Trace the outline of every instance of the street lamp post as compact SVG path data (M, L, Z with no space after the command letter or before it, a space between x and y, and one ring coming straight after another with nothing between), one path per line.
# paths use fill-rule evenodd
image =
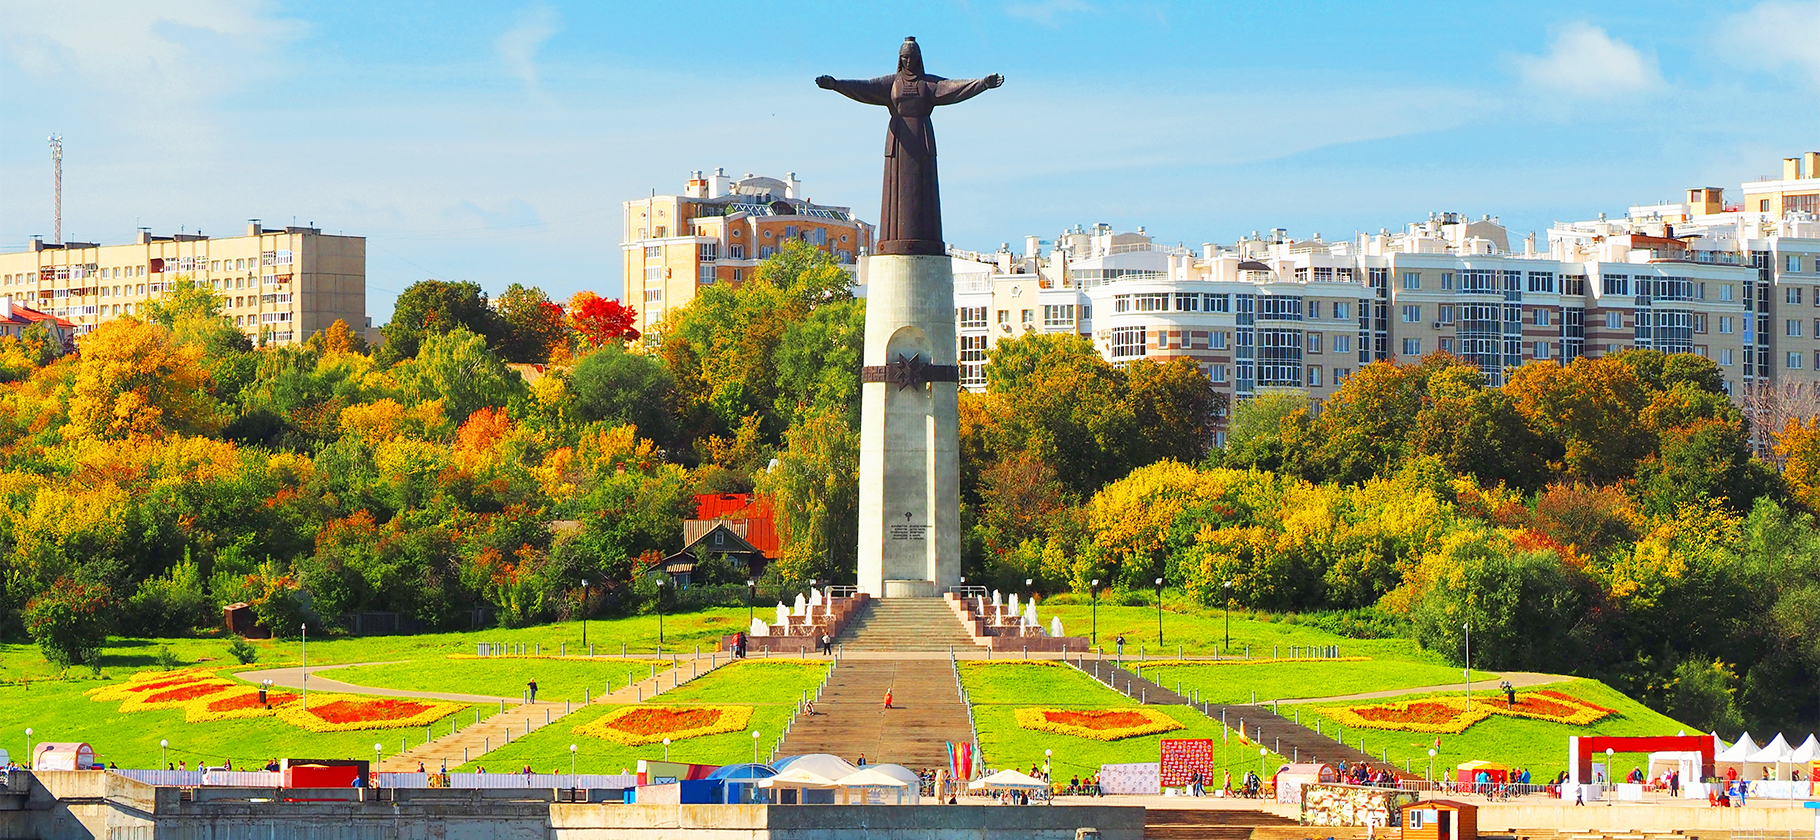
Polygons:
M381 742L375 742L374 746L375 756L375 760L373 768L374 777L376 780L382 758L383 747Z
M748 591L748 627L749 629L754 619L754 609L755 593L757 581L755 578L749 578L746 583Z
M1433 778L1433 770L1434 760L1437 754L1437 750L1431 747L1428 751L1429 763L1428 780L1432 782Z
M1051 765L1051 761L1053 753L1052 749L1045 749L1044 754L1045 756L1044 769L1045 781L1052 777Z
M663 605L665 581L664 577L661 573L656 582L658 587L657 598L657 608L659 620L659 652L661 655L661 646L664 642L664 638L663 617L664 619Z
M757 766L758 762L758 746L761 733L755 730L750 733L753 740L753 758L752 763Z
M1097 591L1099 584L1099 579L1092 579L1090 586L1090 591L1092 602L1092 643L1097 645Z
M26 759L26 767L29 769L33 763L32 758L32 743L33 729L28 727L24 730L27 742Z
M1232 604L1232 599L1230 593L1233 581L1228 580L1223 582L1223 587L1225 595L1225 649L1229 652L1231 647L1230 638L1230 608Z
M1465 666L1463 672L1466 690L1466 709L1470 713L1471 697L1470 654L1470 628L1469 622L1462 625L1465 635Z
M307 623L300 625L302 635L301 640L301 655L302 663L301 667L302 693L301 703L303 709L307 710L308 706L307 683L308 678L307 661Z
M1260 777L1267 777L1265 767L1265 763L1268 752L1268 748L1260 747L1259 751L1260 759Z
M580 607L582 624L582 647L585 652L588 646L587 639L587 612L588 582L585 578L580 581L582 590Z
M572 743L569 748L571 755L571 774L572 776L576 774L576 754L578 749L578 745Z
M1158 635L1159 650L1164 643L1163 626L1163 609L1162 594L1164 582L1164 578L1158 577L1155 582L1157 597Z
M168 756L167 752L168 744L168 739L161 739L160 743L161 753L161 763L168 765Z
M667 763L669 759L668 751L671 743L671 738L665 737L662 742L664 749L664 759Z

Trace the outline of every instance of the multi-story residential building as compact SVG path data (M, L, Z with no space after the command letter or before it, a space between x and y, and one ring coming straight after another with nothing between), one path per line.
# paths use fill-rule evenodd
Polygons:
M804 197L802 185L791 172L782 180L748 174L736 182L718 168L710 177L697 170L691 176L682 195L653 196L625 202L625 227L622 242L626 299L638 310L640 330L648 333L659 326L666 310L688 304L701 286L742 282L758 264L793 239L807 242L830 253L861 282L859 257L872 250L874 226L856 218L848 207L818 205Z
M358 332L367 326L365 306L365 239L357 236L327 235L312 227L263 228L255 220L243 236L212 239L199 233L156 236L142 231L134 243L114 245L34 242L28 251L0 254L0 296L72 322L77 334L85 334L109 318L137 313L174 283L188 281L216 291L223 301L223 312L257 342L296 343L342 319Z

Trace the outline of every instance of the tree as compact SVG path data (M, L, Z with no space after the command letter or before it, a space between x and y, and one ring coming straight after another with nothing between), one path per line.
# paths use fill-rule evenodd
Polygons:
M775 468L760 475L757 490L772 496L781 553L776 565L785 580L827 579L840 570L852 569L857 561L859 435L847 422L844 409L830 407L808 413L790 428Z
M348 353L363 354L367 352L369 346L364 338L352 330L345 320L338 318L328 327L315 333L306 341L306 345L326 354Z
M1672 682L1668 691L1668 702L1664 712L1674 719L1688 724L1703 732L1739 732L1745 728L1734 699L1736 676L1720 661L1706 662L1688 659L1674 669Z
M65 578L26 604L23 616L27 632L38 645L48 660L59 668L81 665L98 666L99 651L106 641L109 623L107 613L113 597L105 588Z
M1317 448L1309 454L1313 475L1350 484L1392 471L1411 451L1410 439L1417 427L1417 418L1426 397L1428 378L1440 370L1464 365L1458 358L1438 353L1423 359L1420 364L1401 365L1386 361L1373 362L1345 379L1340 388L1325 400L1311 432Z
M122 629L133 635L175 636L189 633L195 628L211 624L220 617L214 614L215 605L205 592L200 572L195 563L185 560L172 567L164 574L150 577L142 582L127 604L127 619Z
M1556 671L1583 667L1575 652L1588 634L1588 600L1579 579L1552 551L1512 551L1508 543L1488 534L1469 536L1463 533L1451 539L1441 555L1423 562L1436 565L1429 573L1430 584L1411 614L1418 640L1425 648L1439 652L1454 664L1464 664L1466 625L1472 637L1472 664L1483 668Z
M216 407L207 390L210 379L202 367L204 349L194 344L178 344L168 328L124 315L105 322L82 340L82 354L70 391L66 436L115 440L134 437L159 437L171 432L194 434L208 432L217 426Z
M623 345L626 341L638 340L640 333L633 325L637 320L636 310L616 300L603 298L590 291L581 291L572 297L569 304L569 324L585 346L590 348Z
M478 284L466 281L451 282L435 280L425 280L411 285L397 298L392 319L382 329L386 338L383 349L388 361L415 357L425 337L463 330L480 336L489 344L496 344L505 332L498 313L488 304L488 297Z
M457 329L451 332L426 336L417 355L398 375L401 385L408 394L421 401L441 400L449 420L459 423L480 408L504 406L512 397L523 394L525 388L522 377L508 368L499 358L487 349L484 338L465 329Z
M1775 437L1774 453L1784 461L1783 476L1793 499L1809 511L1820 511L1820 417L1812 417L1805 421L1790 419Z
M1285 470L1285 443L1281 426L1286 422L1293 424L1306 422L1310 402L1305 396L1287 391L1267 391L1240 402L1232 410L1224 449L1210 454L1208 461L1210 466L1223 466L1239 469L1253 468L1273 472Z
M1502 389L1516 400L1516 407L1533 428L1559 445L1563 453L1559 469L1571 480L1603 484L1632 476L1638 464L1653 452L1655 441L1653 430L1638 421L1650 403L1650 392L1628 364L1614 357L1599 358L1579 357L1566 366L1538 364L1524 365L1511 373Z
M988 356L988 426L984 431L988 451L998 459L1025 451L1050 465L1056 475L1073 491L1085 495L1139 466L1157 460L1162 454L1149 451L1129 396L1126 374L1102 359L1080 335L1037 335L998 342ZM1008 361L1002 371L998 365L1000 358Z
M643 436L667 444L672 441L676 426L674 411L675 380L664 366L652 356L627 352L616 343L611 343L582 358L568 376L568 390L572 394L574 418L583 422L603 422L610 425L633 424Z
M506 361L516 363L543 363L549 361L553 350L567 347L569 331L563 307L552 302L541 289L514 283L498 298L498 312L504 328L498 351Z
M1191 359L1179 357L1163 363L1140 358L1125 367L1133 413L1141 420L1142 436L1149 451L1157 458L1192 464L1200 462L1206 455L1212 442L1215 411L1223 405L1224 395L1215 392L1207 375Z
M1484 378L1476 369L1455 365L1435 374L1429 378L1427 403L1415 419L1414 452L1437 457L1452 473L1472 476L1487 487L1501 481L1526 490L1538 489L1550 476L1547 465L1560 457L1558 449L1531 428L1508 394L1484 387Z

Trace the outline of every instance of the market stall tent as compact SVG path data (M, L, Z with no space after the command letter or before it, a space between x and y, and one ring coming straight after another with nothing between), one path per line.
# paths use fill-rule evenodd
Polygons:
M1479 760L1474 760L1457 765L1456 781L1461 784L1471 785L1476 783L1477 774L1481 772L1486 773L1491 783L1502 784L1507 780L1509 769L1506 765L1494 762Z
M991 790L1048 789L1049 783L1014 770L1006 769L969 783L969 789L976 790L986 789Z
M1337 770L1330 765L1323 763L1298 763L1284 765L1278 772L1275 783L1277 801L1281 803L1299 804L1302 800L1302 790L1305 785L1329 783L1336 783L1340 780Z
M881 794L887 792L894 794L895 804L916 804L921 780L907 781L879 767L866 767L836 781L842 790L841 801L848 805L853 791L858 790L861 795L859 804L893 804L884 802L871 802L875 792Z
M36 770L91 770L95 763L92 749L89 744L80 742L45 742L37 745L34 749L31 763L31 767Z

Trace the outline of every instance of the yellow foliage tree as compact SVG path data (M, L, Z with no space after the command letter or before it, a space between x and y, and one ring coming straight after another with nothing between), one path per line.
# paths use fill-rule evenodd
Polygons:
M105 322L80 342L81 359L70 386L68 405L69 422L63 433L70 438L86 437L109 440L161 437L169 432L206 433L217 426L214 403L208 393L209 376L201 364L203 348L193 344L178 344L168 328L126 316Z
M1793 498L1810 511L1820 512L1820 416L1803 421L1790 419L1785 428L1775 435L1775 452L1783 461L1783 477Z

